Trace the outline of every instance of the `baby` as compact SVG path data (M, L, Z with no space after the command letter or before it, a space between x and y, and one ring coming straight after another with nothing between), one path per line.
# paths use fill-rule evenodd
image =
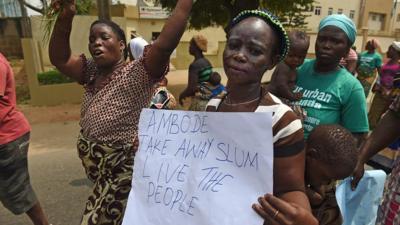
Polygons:
M297 75L296 68L303 64L305 58L310 44L309 38L304 32L300 31L293 31L288 34L290 42L290 47L289 52L285 60L277 65L270 82L268 86L268 89L271 93L280 98L286 103L300 100L303 94L299 93L294 93L293 91L295 87Z
M195 96L199 96L201 99L208 100L217 96L222 96L225 92L225 88L223 84L221 84L221 76L218 72L214 71L213 71L208 81L206 82L202 82L198 87L198 91Z
M343 179L351 175L355 167L355 162L357 162L358 150L355 139L352 134L340 125L320 125L312 131L307 141L306 152L306 169L305 173L306 193L311 205L314 217L316 217L320 225L342 225L342 220L341 213L336 201L335 194L335 181ZM259 199L260 205L254 205L253 208L266 220L273 216L266 212L279 212L276 217L281 217L281 219L291 219L296 220L283 212L288 212L293 211L294 205L290 205L270 195L267 195ZM275 202L280 201L285 208L275 206L271 211L271 202Z

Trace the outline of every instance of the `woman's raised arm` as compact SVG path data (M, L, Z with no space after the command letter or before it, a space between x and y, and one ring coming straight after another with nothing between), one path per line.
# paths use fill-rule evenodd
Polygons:
M51 63L56 66L59 71L75 80L80 83L83 83L83 63L79 56L72 55L69 41L72 27L72 23L76 10L75 0L52 0L51 6L56 10L62 10L59 15L55 24L50 41L49 48L49 55Z
M169 62L170 56L174 50L177 46L185 30L192 6L194 0L178 0L176 6L168 20L164 26L159 36L149 51L147 55L145 63L150 74L154 79L159 79L164 75L165 69L164 65L165 65Z

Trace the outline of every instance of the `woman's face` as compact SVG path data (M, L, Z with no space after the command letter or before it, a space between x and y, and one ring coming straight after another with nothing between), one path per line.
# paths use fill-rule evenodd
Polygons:
M390 58L394 58L399 56L399 54L391 45L388 49L387 53L387 57Z
M334 26L327 26L318 32L318 34L315 46L316 54L317 61L322 65L331 65L335 64L338 65L341 59L347 55L349 51L350 46L348 42L349 42L347 35L340 29Z
M374 52L375 50L375 48L373 44L372 45L372 41L368 41L365 47L366 50L370 52Z
M101 24L96 24L92 27L90 31L89 42L89 50L94 60L99 67L105 67L112 66L119 62L123 57L123 52L125 45L122 40L119 40L118 36L114 32L111 27L107 25L99 23Z
M194 55L195 55L196 52L198 48L197 47L193 39L191 39L189 46L189 54Z
M260 19L255 17L251 17L246 19L245 19L235 26L233 27L228 36L227 44L224 51L223 60L224 68L230 83L244 84L260 82L265 70L273 68L279 59L279 55L272 55L278 43L278 39L275 33L270 26Z

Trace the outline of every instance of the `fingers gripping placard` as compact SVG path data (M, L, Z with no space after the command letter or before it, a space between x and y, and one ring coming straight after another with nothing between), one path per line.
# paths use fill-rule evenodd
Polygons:
M262 225L262 219L252 210L251 205L256 202L258 197L266 193L272 193L273 172L272 125L272 113L221 113L174 111L143 109L139 125L139 149L135 157L134 176L123 225L205 225L244 225Z

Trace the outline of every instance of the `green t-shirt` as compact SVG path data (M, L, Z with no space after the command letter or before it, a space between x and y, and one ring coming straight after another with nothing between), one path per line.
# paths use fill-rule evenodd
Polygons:
M375 52L373 53L368 53L368 51L364 51L366 52L361 53L359 58L358 75L366 78L367 77L371 77L375 75L375 69L381 67L382 65L382 59L381 55Z
M366 100L363 89L359 81L351 74L347 70L343 68L339 70L324 74L317 73L314 69L315 60L308 60L298 70L297 86L295 92L303 92L303 97L299 102L300 106L304 108L307 114L304 124L305 138L308 138L309 133L318 125L327 124L340 124L352 133L365 132L369 131L368 119L367 115Z

